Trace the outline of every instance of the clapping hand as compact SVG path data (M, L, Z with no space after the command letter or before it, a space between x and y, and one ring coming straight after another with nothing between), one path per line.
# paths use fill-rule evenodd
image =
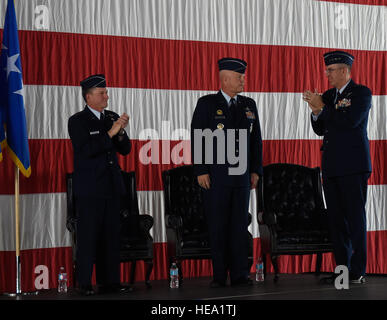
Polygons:
M114 122L113 123L112 127L108 132L108 134L111 138L116 135L128 125L129 117L126 113L124 113Z
M314 114L319 114L324 106L324 101L323 103L322 97L317 91L317 89L316 88L314 93L308 90L306 90L303 94L303 100L307 102L310 108Z

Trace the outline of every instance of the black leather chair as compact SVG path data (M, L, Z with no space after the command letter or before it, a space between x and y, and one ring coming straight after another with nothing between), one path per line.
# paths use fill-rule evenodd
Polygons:
M269 254L275 271L274 281L278 281L278 269L277 256L285 255L317 254L316 274L319 274L322 260L322 253L333 251L328 228L327 214L323 201L320 168L311 168L293 164L277 163L264 166L263 171L263 176L258 185L257 195L258 211L257 215L259 227L263 259L266 271L266 255Z
M181 266L181 261L187 259L211 259L208 228L202 202L202 194L196 178L193 173L193 165L186 165L162 172L162 176L164 188L165 208L165 217L167 240L167 252L169 263L176 262L179 269L179 277L182 282L183 274ZM246 244L249 248L248 266L250 271L253 261L253 239L251 233L247 231ZM251 215L249 215L249 225L251 222Z
M121 243L120 256L121 262L132 262L131 268L130 283L133 284L134 280L136 266L136 262L140 260L144 261L146 265L146 269L145 284L149 289L151 286L149 278L153 269L153 239L150 234L150 230L153 225L153 217L149 215L139 213L136 186L136 181L135 172L129 172L121 171L127 192L121 199L121 204L120 217L121 221L120 236L120 245ZM76 252L76 223L77 219L76 214L76 201L74 197L72 183L72 173L66 174L67 192L67 220L66 224L67 228L71 233L72 239L74 278L75 280Z

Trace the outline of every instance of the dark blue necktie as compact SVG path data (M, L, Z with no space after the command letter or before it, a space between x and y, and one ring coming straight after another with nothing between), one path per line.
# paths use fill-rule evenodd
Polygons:
M237 112L236 102L234 98L231 98L230 103L230 111L232 120L235 124Z
M339 99L341 94L340 91L336 90L336 95L334 103L335 105L337 103Z

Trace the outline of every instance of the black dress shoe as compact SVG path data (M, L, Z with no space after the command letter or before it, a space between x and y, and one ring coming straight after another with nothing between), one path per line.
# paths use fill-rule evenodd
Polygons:
M78 293L85 296L91 296L95 294L95 292L92 287L91 285L83 285L85 286L80 286L78 290Z
M101 285L98 290L99 293L101 294L120 293L130 292L134 290L133 289L131 286L115 285Z
M242 278L231 282L231 286L251 286L253 285L253 281L249 278Z
M349 282L352 284L362 284L366 282L365 277L363 276L358 276L351 274L350 274L349 278Z
M117 292L122 293L131 292L133 291L133 287L132 286L128 286L120 285L116 288Z
M218 288L225 287L226 285L226 283L222 281L218 281L215 280L211 281L210 286L210 288Z
M332 275L325 277L321 278L319 281L320 284L326 284L333 285L337 276L336 274L332 274Z

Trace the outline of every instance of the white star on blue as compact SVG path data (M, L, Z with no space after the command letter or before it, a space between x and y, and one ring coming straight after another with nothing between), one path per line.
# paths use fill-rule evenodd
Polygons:
M7 79L9 76L10 72L14 72L21 73L21 72L17 66L16 67L16 63L20 55L21 54L15 54L15 55L7 57L7 66L5 70L6 70L7 74Z

